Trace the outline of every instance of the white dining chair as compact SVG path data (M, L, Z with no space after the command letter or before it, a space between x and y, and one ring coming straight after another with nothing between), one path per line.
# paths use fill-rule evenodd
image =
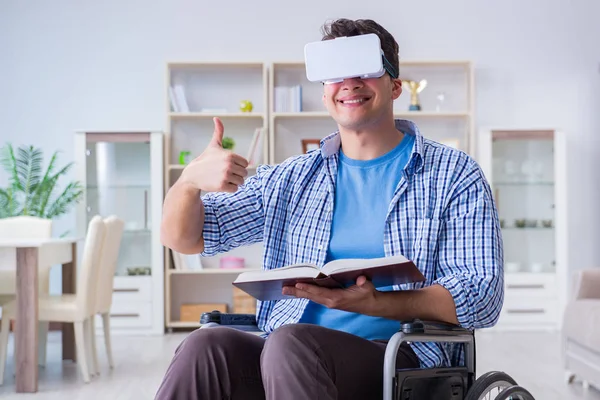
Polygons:
M113 215L104 219L106 230L105 238L99 262L95 304L94 309L95 314L101 316L102 320L103 330L105 345L109 367L112 369L114 365L112 354L110 331L110 311L112 303L114 278L124 229L124 221ZM91 343L93 362L93 373L98 375L100 371L96 347L95 322L95 318L92 318L92 339Z
M17 216L0 219L0 239L46 239L52 237L52 220L33 216ZM16 298L16 248L0 248L0 307ZM49 322L41 321L38 326L38 335L39 351L38 364L42 366L45 365ZM40 259L38 269L38 286L40 295L49 295L49 290L50 272L52 265L45 265L43 259Z
M100 216L94 216L88 225L84 248L81 268L77 270L79 274L75 294L50 295L40 296L38 304L38 320L43 321L53 321L74 324L75 341L77 354L77 362L84 381L88 383L90 379L89 372L89 367L91 344L91 320L94 316L94 309L99 261L106 230L105 224ZM0 384L2 384L5 370L8 341L10 320L15 318L16 310L16 302L13 300L5 305L3 309L3 316L0 327Z

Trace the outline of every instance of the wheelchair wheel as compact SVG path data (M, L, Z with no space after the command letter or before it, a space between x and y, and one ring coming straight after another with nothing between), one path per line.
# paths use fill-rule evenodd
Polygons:
M515 385L507 388L502 391L494 400L535 400L533 396L525 389L517 385Z
M469 390L464 400L495 400L502 393L504 389L517 385L516 381L506 373L498 371L491 371L477 378Z

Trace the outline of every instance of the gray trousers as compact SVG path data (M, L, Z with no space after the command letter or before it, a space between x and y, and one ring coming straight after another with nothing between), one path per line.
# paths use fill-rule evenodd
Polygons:
M258 336L226 327L218 327L196 330L186 337L178 347L156 395L156 400L256 400L260 399L285 400L382 399L383 365L386 341L370 341L347 333L308 324L291 324L283 326L272 332L266 340ZM397 368L419 368L418 358L409 345L403 343L398 353Z

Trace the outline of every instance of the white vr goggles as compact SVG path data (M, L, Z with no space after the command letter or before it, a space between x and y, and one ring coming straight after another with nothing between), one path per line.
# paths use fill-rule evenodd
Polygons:
M385 57L379 38L375 33L347 37L341 37L330 40L325 40L306 44L304 50L307 79L312 82L322 82L326 84L338 83L348 78L359 78L363 79L374 78L379 78L387 72L394 78L398 78L398 73Z

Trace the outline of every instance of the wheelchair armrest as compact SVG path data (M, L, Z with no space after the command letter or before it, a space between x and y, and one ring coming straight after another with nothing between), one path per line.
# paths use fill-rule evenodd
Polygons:
M420 334L443 335L455 335L472 333L472 331L461 327L457 325L438 321L425 321L418 319L416 319L411 321L401 322L400 331L406 334Z

